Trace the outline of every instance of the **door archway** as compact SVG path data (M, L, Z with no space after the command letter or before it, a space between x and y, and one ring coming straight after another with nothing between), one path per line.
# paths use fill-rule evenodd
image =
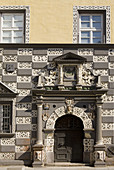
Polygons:
M83 162L83 140L84 136L83 127L84 129L82 120L78 117L73 115L65 115L63 116L58 118L55 124L54 142L54 161L57 162Z

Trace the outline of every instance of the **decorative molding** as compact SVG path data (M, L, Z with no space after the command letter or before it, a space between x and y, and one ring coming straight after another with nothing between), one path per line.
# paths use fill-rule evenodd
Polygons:
M6 85L11 89L16 92L17 92L17 83L12 82L14 83L11 82L7 82L9 83L5 82Z
M15 153L0 153L0 159L5 160L14 160L15 158Z
M106 12L106 43L110 43L111 36L110 33L111 35L110 28L110 6L74 6L73 9L73 43L78 43L78 25L79 27L78 20L78 11L81 10L81 11L86 10L86 11L89 10L87 11L92 10L97 10L95 11L105 10Z
M83 66L84 66L88 69L93 69L93 62L87 62L89 63L84 63Z
M16 124L31 124L31 117L16 117Z
M16 138L30 138L30 132L26 131L22 131L20 132L16 132Z
M108 52L109 57L110 56L114 56L114 49L109 49Z
M92 152L93 151L94 143L94 139L85 139L83 140L84 148L84 152Z
M30 7L28 6L24 6L20 5L22 6L0 6L0 10L14 10L18 11L21 10L25 10L25 18L26 18L24 22L25 22L25 43L29 43L29 35L30 21Z
M37 125L36 124L32 124L32 131L37 131Z
M7 56L3 56L3 61L6 62L17 62L17 56L15 55L9 55Z
M114 130L114 123L102 123L102 130Z
M1 145L15 145L15 138L1 138Z
M78 55L85 56L93 56L93 49L91 48L79 48L78 51Z
M21 69L32 69L32 63L30 62L19 62L18 64L18 68Z
M95 151L95 161L99 160L100 161L104 161L105 159L105 151Z
M22 55L27 56L32 56L33 52L33 49L31 48L18 48L17 55L19 55L24 56Z
M63 49L61 48L49 48L47 51L47 55L50 56L59 56L63 54Z
M102 82L101 85L102 88L104 89L108 89L108 83L106 83Z
M93 61L96 62L108 62L108 56L93 56Z
M74 107L73 110L72 115L74 115L78 117L82 120L84 127L84 129L90 129L94 128L92 126L92 122L90 118L88 116L84 111L82 108ZM64 106L63 106L59 108L54 111L50 116L47 121L46 125L46 129L54 129L55 123L58 118L64 115L66 115L65 108Z
M114 102L114 96L108 96L105 94L102 96L103 102Z
M39 55L37 56L36 55L32 56L33 63L34 62L47 62L48 60L48 56L46 55Z
M0 55L3 55L3 50L5 49L1 48L0 49Z
M17 109L22 110L31 110L32 106L31 103L17 103Z

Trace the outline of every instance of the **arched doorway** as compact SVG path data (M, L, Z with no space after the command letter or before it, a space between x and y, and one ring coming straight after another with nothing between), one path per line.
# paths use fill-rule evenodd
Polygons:
M83 123L81 119L73 115L65 115L63 116L58 118L55 125L54 142L54 161L57 162L82 162L83 160L83 139L84 135L83 128Z

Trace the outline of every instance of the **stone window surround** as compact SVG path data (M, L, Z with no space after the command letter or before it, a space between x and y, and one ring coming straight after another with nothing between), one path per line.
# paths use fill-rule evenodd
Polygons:
M73 41L74 45L76 43L78 43L78 12L81 11L85 10L90 11L90 10L94 11L92 10L96 11L94 10L99 11L106 11L106 43L110 43L110 37L111 39L110 33L111 35L110 28L110 6L74 6L73 9Z
M25 43L29 43L29 35L30 29L29 31L30 25L30 7L28 6L0 6L0 11L4 10L5 12L10 11L15 11L19 12L20 11L25 10Z

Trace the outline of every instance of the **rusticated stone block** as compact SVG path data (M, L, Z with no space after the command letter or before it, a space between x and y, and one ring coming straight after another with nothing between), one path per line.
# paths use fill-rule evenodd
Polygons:
M25 61L30 62L32 61L32 56L18 56L18 61L22 61L25 62L23 61L27 62Z
M17 83L17 88L22 89L31 89L32 88L32 84L30 83Z
M16 130L19 131L26 131L26 130L30 131L31 129L31 124L17 124L16 126Z
M3 152L15 152L15 146L2 146L1 144L0 151Z
M16 76L12 76L10 75L8 76L3 76L3 81L8 82L16 82L17 81L17 77Z
M16 139L16 145L30 145L30 139Z
M29 75L32 75L32 69L18 69L18 75L27 75L25 76Z

